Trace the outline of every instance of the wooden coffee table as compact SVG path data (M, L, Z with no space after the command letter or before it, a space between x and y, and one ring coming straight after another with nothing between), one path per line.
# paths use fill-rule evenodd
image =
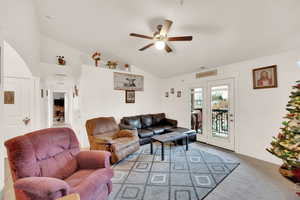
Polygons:
M178 140L183 139L185 138L186 142L186 151L188 151L188 147L189 141L188 143L189 138L187 134L180 132L175 132L177 131L173 132L172 132L160 135L154 136L151 138L150 145L150 151L152 155L153 153L153 142L155 142L156 141L161 143L161 156L163 161L164 159L164 145L165 143L169 143L174 142Z

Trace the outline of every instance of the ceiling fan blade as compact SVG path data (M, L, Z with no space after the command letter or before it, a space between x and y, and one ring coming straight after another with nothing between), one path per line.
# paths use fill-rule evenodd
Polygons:
M165 44L165 49L167 52L168 53L172 52L172 50L168 44Z
M138 50L141 51L142 51L154 45L154 43L151 43L147 45L146 46L141 48L141 49Z
M152 41L153 37L148 36L134 33L130 33L130 36L143 38L146 39L151 39Z
M160 35L165 36L167 35L173 23L173 22L169 20L165 20L163 27L161 28Z
M194 38L191 36L182 36L178 37L168 37L168 41L190 41Z

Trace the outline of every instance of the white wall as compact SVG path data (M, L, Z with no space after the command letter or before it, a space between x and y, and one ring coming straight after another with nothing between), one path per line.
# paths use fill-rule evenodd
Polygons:
M35 5L34 0L21 0L23 1L15 0L0 0L0 31L1 29L5 40L17 51L24 60L34 75L37 75L39 72L38 68L40 47L40 42L38 20L36 13Z
M9 44L5 41L3 41L2 46L3 47L2 51L3 55L2 59L3 69L3 78L8 77L16 77L29 78L33 79L31 72L25 62L15 49ZM12 134L9 132L5 132L7 131L6 126L6 124L0 124L3 131L2 135L1 133L0 160L1 164L0 167L1 174L0 187L1 188L3 187L4 177L4 157L6 157L6 151L4 145L4 138L9 138L6 136ZM31 110L30 112L35 114L32 115L32 117L34 125L33 128L34 128L36 124L36 120L34 120L39 118L36 115L35 110ZM1 108L2 110L3 102L3 98L1 95ZM1 115L9 114L1 111ZM1 117L1 121L4 121L2 115ZM34 104L37 105L39 104Z
M4 40L8 42L17 52L23 59L27 66L33 74L38 74L39 52L40 43L38 21L36 14L35 5L34 0L0 0L0 41L2 46ZM4 173L4 165L3 158L6 154L4 149L3 140L3 132L0 137L1 141L0 152L0 191L3 187ZM16 74L13 73L12 69L9 68L5 73L10 76L19 75L21 70L15 70ZM1 92L0 101L1 107L3 103L2 101L3 97ZM0 112L0 119L2 122L2 115L6 113ZM3 124L0 124L1 131L3 129ZM0 108L2 112L2 107ZM13 66L15 66L16 62Z
M295 81L300 79L300 70L297 66L297 63L300 59L300 49L271 56L264 57L225 66L219 69L222 75L227 76L237 75L237 86L236 91L237 95L236 102L236 152L263 160L279 164L281 161L264 150L269 146L273 136L277 134L281 125L282 119L286 112L285 107L289 99L289 95L291 88ZM162 98L162 106L165 112L169 115L179 120L179 124L182 126L190 127L190 103L189 88L199 85L206 80L202 81L195 79L195 73L192 73L164 80L164 89L161 94ZM252 84L252 69L264 66L268 66L274 64L278 65L278 88L254 90ZM169 90L173 87L183 90L183 98L177 98L173 97L169 98L163 98L164 92Z
M0 128L4 127L3 126L3 112L2 114L3 106L3 53L4 41L1 29L0 32L0 45L1 49L0 56L0 112ZM3 181L4 173L4 156L3 156L5 152L4 151L3 143L4 139L4 134L0 134L0 143L1 141L0 148L0 187L0 200L2 197L2 189L4 185Z
M82 68L82 73L80 81L79 93L80 101L80 106L82 118L82 127L84 130L85 121L91 118L103 116L114 116L118 122L123 116L128 116L140 114L154 113L162 111L161 106L160 97L161 79L154 76L135 67L132 67L132 73L137 74L144 75L144 91L136 92L136 104L125 104L125 91L118 91L113 89L113 70L84 65ZM84 146L88 146L88 142L85 130L82 131L83 144Z
M9 44L5 41L4 40L4 44L3 57L4 55L3 64L4 68L3 71L3 75L6 77L15 77L32 78L32 74L24 60L22 58L14 48Z
M76 69L81 67L80 66L84 63L88 62L86 53L84 53L61 42L48 37L44 35L41 35L41 44L40 61L44 63L53 64L57 64L57 56L64 56L66 61L66 65L71 66ZM91 59L90 62L92 63Z

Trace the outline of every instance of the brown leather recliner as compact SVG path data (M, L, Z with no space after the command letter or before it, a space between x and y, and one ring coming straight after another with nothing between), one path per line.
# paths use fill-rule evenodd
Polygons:
M139 138L136 130L121 130L113 117L100 117L92 119L86 121L86 128L90 145L90 150L105 150L111 152L111 163L115 163L121 160L131 154L135 152L140 149Z

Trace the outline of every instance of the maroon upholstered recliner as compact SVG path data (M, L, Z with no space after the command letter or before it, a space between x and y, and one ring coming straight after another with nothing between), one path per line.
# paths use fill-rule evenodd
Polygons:
M113 173L109 163L110 157L110 153L105 151L80 151L78 140L72 130L68 128L52 128L37 131L11 139L5 142L8 154L8 158L14 183L14 186L17 200L52 200L74 193L78 193L81 200L106 200L112 189L112 184L111 180Z

